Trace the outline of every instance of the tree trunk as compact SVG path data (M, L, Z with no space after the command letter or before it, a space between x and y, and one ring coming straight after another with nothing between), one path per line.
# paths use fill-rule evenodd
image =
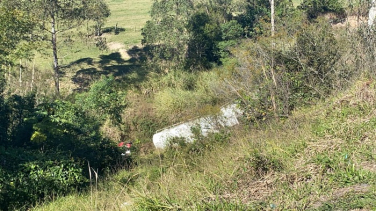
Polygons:
M275 27L274 18L275 14L274 9L274 0L270 0L271 8L271 30L272 44L271 67L271 71L273 83L275 87L275 89L277 89L277 85L275 77L274 66L274 51L275 45L274 41ZM274 89L272 89L271 98L273 106L274 114L276 118L277 115L277 108L275 98L275 93Z
M55 90L57 95L59 95L60 90L59 85L59 67L58 62L57 47L57 43L56 28L55 23L56 25L55 15L53 14L51 14L51 33L52 37L51 39L53 50L53 62L54 74Z
M274 23L274 18L275 14L274 9L274 0L270 0L271 8L271 36L274 37L275 28Z
M22 87L22 60L20 59L19 75L19 79L20 87Z
M10 83L11 81L11 64L9 64L8 73L8 84L12 84Z
M31 91L33 91L34 76L35 72L35 60L33 60L32 74L31 83Z

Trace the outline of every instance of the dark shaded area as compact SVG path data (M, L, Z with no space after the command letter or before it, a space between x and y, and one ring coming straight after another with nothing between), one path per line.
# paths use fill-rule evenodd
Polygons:
M94 63L93 64L93 59L88 57L86 58L82 58L73 62L72 62L69 64L68 65L64 65L60 66L59 71L60 77L62 77L66 76L66 70L72 68L72 67L86 64L87 65L93 65Z
M90 184L87 168L88 164L102 175L118 165L123 165L120 149L110 140L102 137L99 129L101 124L97 119L87 115L80 105L74 104L67 101L57 101L44 103L36 105L35 95L32 93L24 97L13 95L5 99L0 95L0 120L1 124L0 133L0 210L27 210L37 202L49 200L58 195L62 196L86 187Z
M120 32L124 32L125 30L125 28L117 27L113 26L115 27L106 27L102 29L102 33L114 33L116 35L120 33Z
M72 66L79 65L85 63L88 65L93 65L93 59L88 57L86 58L82 58L73 62L66 66L64 66L64 68L66 67L68 68Z
M102 73L98 73L97 69L95 68L86 68L88 69L83 69L75 73L77 74L72 78L72 80L74 83L79 85L79 90L84 90L89 87L91 81L93 81L99 79L101 74L104 74Z
M126 61L121 58L121 54L118 52L114 52L116 53L112 53L108 55L100 55L100 59L99 64L102 66L107 65L113 61L117 63L118 64L124 63Z
M83 58L75 61L64 67L65 68L74 68L74 67L82 64L86 64L91 67L81 69L72 77L72 81L80 87L75 91L83 91L88 90L91 83L99 79L103 76L109 76L111 75L115 77L117 81L122 82L123 86L129 86L137 84L144 80L147 73L147 71L142 65L145 60L146 62L147 54L147 49L134 46L133 48L127 51L128 54L131 58L127 60L124 60L119 52L115 52L105 55L99 55L100 60L97 62L92 58ZM132 74L131 78L127 77ZM136 78L134 73L137 73Z
M147 58L150 58L150 47L148 46L141 48L140 48L137 46L133 46L132 48L127 51L128 55L132 58L128 61L134 63L140 63L145 62Z

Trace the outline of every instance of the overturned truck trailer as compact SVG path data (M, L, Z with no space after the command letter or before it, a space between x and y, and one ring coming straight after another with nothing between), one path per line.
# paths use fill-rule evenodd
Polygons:
M200 127L203 136L207 136L210 132L211 133L219 132L219 129L223 127L230 127L239 124L238 118L243 112L238 108L236 104L232 104L221 108L219 115L214 115L200 118L184 123L172 126L164 129L160 131L153 135L153 142L156 148L164 149L168 144L169 140L174 137L180 137L185 138L187 142L194 142L194 135L191 130L192 127Z

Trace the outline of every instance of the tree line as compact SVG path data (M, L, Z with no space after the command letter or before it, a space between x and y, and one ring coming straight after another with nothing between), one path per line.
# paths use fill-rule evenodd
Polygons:
M1 42L3 49L2 51L3 59L0 64L1 66L12 65L17 59L24 58L30 58L35 51L40 46L46 44L51 51L51 60L53 64L55 89L56 94L60 94L60 68L58 51L60 47L57 41L60 34L64 32L75 28L82 27L83 23L88 22L93 22L95 27L95 35L100 35L102 27L106 18L110 16L110 11L106 3L102 0L79 1L65 0L39 0L37 1L5 0L0 3L2 12L1 17L1 21L4 27L2 30L8 32L2 36Z

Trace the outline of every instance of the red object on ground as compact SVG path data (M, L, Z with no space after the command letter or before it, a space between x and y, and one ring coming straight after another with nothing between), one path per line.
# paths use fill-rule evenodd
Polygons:
M120 142L118 145L118 147L122 147L124 144L124 142Z
M127 143L126 146L128 148L130 148L132 144L131 143Z

